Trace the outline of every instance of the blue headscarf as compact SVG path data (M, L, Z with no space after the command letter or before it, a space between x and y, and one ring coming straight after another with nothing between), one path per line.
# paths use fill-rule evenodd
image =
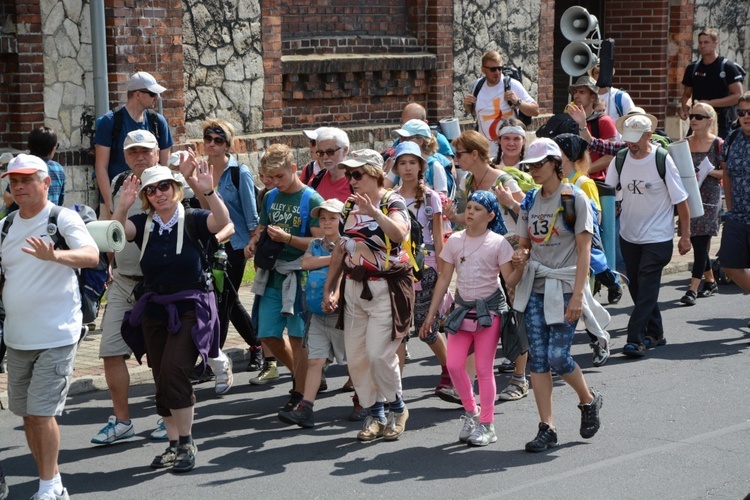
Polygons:
M476 190L469 196L468 201L473 201L480 204L489 212L495 214L494 219L489 223L488 228L497 234L504 235L508 232L504 222L496 196L491 192L484 190Z

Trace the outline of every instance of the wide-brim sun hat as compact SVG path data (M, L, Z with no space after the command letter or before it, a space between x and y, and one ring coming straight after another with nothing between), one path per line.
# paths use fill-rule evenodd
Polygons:
M156 184L164 180L176 182L171 170L167 167L156 165L157 166L150 167L144 170L141 176L141 185L138 192L140 194L147 186Z
M361 167L365 165L369 165L379 170L383 170L383 166L384 164L382 155L377 151L370 149L360 149L362 150L353 151L347 159L338 164L338 169L354 168Z
M397 162L399 157L405 155L411 155L415 156L420 160L421 164L421 169L423 173L427 169L427 161L422 157L420 147L415 143L410 141L406 141L399 144L396 148L394 154L394 162Z

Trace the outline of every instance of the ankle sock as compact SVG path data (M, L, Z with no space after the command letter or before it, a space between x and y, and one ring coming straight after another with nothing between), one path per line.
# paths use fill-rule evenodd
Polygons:
M131 420L119 420L118 418L117 422L119 425L119 423L123 424L127 426L131 425Z
M48 480L43 480L40 478L39 482L39 486L38 493L40 497L46 493L58 495L62 494L62 483L59 474L57 474L58 481L56 484L55 478Z
M169 442L169 446L172 448L177 448L178 444L178 441L176 440L170 440Z
M405 409L405 405L403 400L401 396L397 396L395 401L389 403L390 407L390 411L394 412L395 413L403 413Z
M370 407L370 415L375 418L379 420L381 423L385 423L386 419L385 414L384 404L382 402L378 402Z
M190 444L193 442L192 435L187 435L189 436L179 436L178 444L181 446Z
M512 376L511 381L514 382L524 383L526 379L525 374L517 375L514 373Z

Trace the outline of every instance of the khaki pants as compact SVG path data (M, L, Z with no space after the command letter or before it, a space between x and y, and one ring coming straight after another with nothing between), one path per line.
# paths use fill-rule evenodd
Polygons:
M402 394L402 389L397 352L401 339L390 340L393 326L389 292L387 281L369 281L368 284L373 296L372 301L359 298L363 287L360 283L347 278L345 294L345 310L344 333L345 347L349 373L362 406L366 408L378 402L392 402Z

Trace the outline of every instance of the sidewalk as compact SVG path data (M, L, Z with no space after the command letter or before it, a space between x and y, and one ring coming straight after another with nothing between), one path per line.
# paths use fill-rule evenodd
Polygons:
M101 331L91 331L79 348L76 360L76 365L71 386L68 395L72 395L101 390L107 390L102 363L98 356ZM232 358L237 371L244 370L248 360L246 344L231 325L224 348L225 352ZM677 273L689 270L692 263L693 256L691 252L684 256L679 255L677 248L678 237L675 237L673 259L664 270L664 275ZM127 363L130 373L131 385L153 382L151 373L146 364L140 365L133 359L129 359ZM252 310L254 296L250 291L250 286L244 286L239 291L240 299L248 311ZM0 409L7 409L7 374L0 374ZM712 239L712 246L710 254L713 258L718 250L721 235Z

